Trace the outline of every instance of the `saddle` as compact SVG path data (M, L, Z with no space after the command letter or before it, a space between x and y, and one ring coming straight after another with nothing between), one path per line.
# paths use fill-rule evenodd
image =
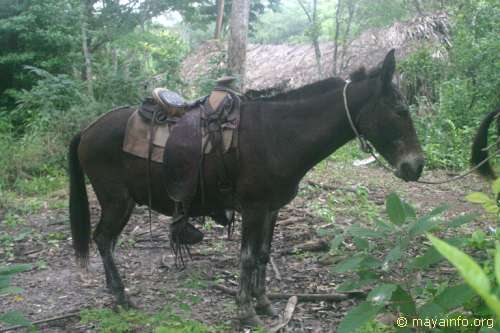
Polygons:
M218 80L216 86L211 93L192 102L188 102L177 93L163 88L158 88L153 91L152 97L145 99L139 109L130 116L123 146L124 151L152 162L162 163L164 172L163 179L169 197L176 202L176 211L172 227L178 226L185 229L180 231L172 230L171 234L180 239L180 243L191 244L200 241L199 237L189 237L194 235L187 222L191 202L200 190L203 205L204 198L202 173L205 154L217 154L217 182L219 191L227 195L231 194L233 187L232 180L227 173L225 154L231 149L237 148L241 95L230 88L235 78L225 77Z

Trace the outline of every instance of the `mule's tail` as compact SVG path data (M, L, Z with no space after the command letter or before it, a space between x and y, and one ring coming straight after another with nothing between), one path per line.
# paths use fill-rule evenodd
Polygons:
M488 158L488 151L485 149L488 145L488 130L491 123L495 120L497 116L500 112L500 109L490 113L485 117L481 123L477 132L472 146L471 163L473 166L478 164ZM480 175L484 177L492 180L496 179L496 175L489 161L485 161L477 170ZM500 124L497 120L497 129L500 135Z
M90 237L91 231L89 206L84 175L78 156L78 148L80 143L81 135L77 134L72 140L70 144L68 157L69 165L70 191L69 208L73 247L75 251L75 255L81 266L86 268L88 260Z

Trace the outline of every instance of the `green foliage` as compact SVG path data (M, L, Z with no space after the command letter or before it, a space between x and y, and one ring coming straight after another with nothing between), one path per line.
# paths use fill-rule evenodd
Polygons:
M187 304L183 306L180 306L181 314L177 313L168 307L156 314L148 314L144 312L133 310L115 312L109 309L95 309L85 310L81 312L81 321L86 324L92 323L97 326L97 331L101 333L116 333L136 331L145 331L159 333L209 333L222 332L222 330L212 326L208 326L198 321L185 318L191 310Z
M339 235L331 244L336 247L335 253L341 256L343 252L339 247L341 240L348 238L356 245L356 253L349 253L347 259L336 264L331 270L336 273L354 272L357 278L348 280L338 286L337 291L350 291L371 285L375 285L365 301L350 311L345 317L338 328L339 332L354 332L373 320L377 314L384 312L400 313L409 319L425 316L430 318L440 315L448 315L471 300L474 295L469 288L462 285L445 285L440 291L433 287L426 289L414 284L413 277L417 271L428 269L443 259L435 249L419 241L427 232L457 228L473 219L474 215L464 215L448 220L441 217L448 207L441 206L422 216L417 216L413 207L399 198L396 194L392 193L386 197L387 222L376 218L371 226L352 225L343 235ZM451 243L465 247L468 243L461 239L449 239ZM419 242L421 255L415 256L412 246L415 242ZM435 282L430 286L436 286ZM451 293L454 297L450 298Z
M495 314L497 318L500 318L500 301L492 291L491 285L488 277L484 270L469 256L455 247L429 234L428 237L439 252L456 267L460 274L468 285L482 298ZM500 273L498 265L500 265L500 246L496 249L495 260L495 272ZM495 275L498 281L500 279L500 275Z
M15 264L17 265L5 266L0 266L0 296L13 293L18 293L23 290L20 288L15 288L10 286L12 277L16 274L25 271L29 270L33 267L28 264ZM27 326L31 323L23 315L22 313L16 310L12 310L0 314L0 322L10 325L22 325Z
M427 158L427 166L441 168L462 169L468 166L468 158L464 151L464 147L470 147L472 138L479 122L485 114L494 110L500 103L500 78L498 74L500 63L498 56L500 49L498 38L500 31L497 21L500 16L500 8L496 0L484 1L456 1L448 5L451 23L451 45L446 48L425 45L400 63L400 69L404 78L404 87L412 107L417 111L417 127Z

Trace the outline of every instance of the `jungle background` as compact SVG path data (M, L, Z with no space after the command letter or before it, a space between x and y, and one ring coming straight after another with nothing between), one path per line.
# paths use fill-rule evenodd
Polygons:
M232 7L232 1L132 0L0 0L0 315L4 327L64 313L68 306L31 308L34 303L53 294L32 281L33 275L47 282L55 263L61 267L73 265L67 222L67 147L72 136L100 115L119 105L137 105L154 87L165 86L191 99L208 93L220 75L241 74L242 89L265 91L271 94L333 76L346 77L360 65L375 66L390 48L397 48L398 68L397 82L408 101L427 158L426 171L430 177L445 177L468 168L472 138L483 117L500 106L500 3L496 0L273 0L233 1L250 7L245 72L236 74L230 48ZM495 312L465 286L450 267L444 273L434 266L441 259L424 234L433 230L478 259L492 284L487 293L496 295L494 257L498 211L486 195L468 200L486 206L483 211L463 199L472 192L490 192L479 178L472 176L459 184L429 188L400 183L375 165L352 168L353 160L366 157L353 143L319 165L304 182L298 197L280 221L294 221L305 236L287 240L286 225L278 237L277 253L286 254L290 245L320 237L328 245L320 251L291 250L293 261L282 262L298 288L343 291L367 289L381 292L387 311L373 301L346 301L341 306L325 302L300 308L289 331L394 332L389 314L405 312L400 308L389 308L405 295L412 299L416 313L431 313L439 303L441 315L485 316ZM215 315L192 315L206 310L205 298L209 298L208 281L237 279L237 244L224 245L221 230L209 223L205 230L216 243L200 249L199 257L217 256L223 272L206 274L204 263L177 288L147 295L156 300L144 311L116 314L106 312L107 297L99 300L99 291L86 292L85 297L71 306L79 314L46 329L122 332L137 330L165 332L231 331L230 305L216 307ZM145 224L138 217L126 231L121 246L131 251L131 263L142 261ZM399 276L400 266L387 267L406 257L425 257ZM446 226L462 227L471 212L477 215L450 239ZM361 283L340 287L344 274L354 274ZM452 304L445 303L446 293L464 295ZM462 328L462 332L494 332L494 328ZM395 239L390 222L409 236ZM368 259L367 253L379 253L380 266ZM166 296L174 306L164 309L159 295ZM174 284L180 273L169 272L168 282ZM408 281L411 272L417 276L418 289ZM414 229L423 221L435 221L435 225ZM159 281L151 280L143 285L152 287ZM391 237L384 237L382 222ZM284 289L281 279L274 287ZM219 303L229 300L217 295ZM425 238L427 246L417 246ZM352 254L356 260L344 262ZM446 201L446 209L438 205Z

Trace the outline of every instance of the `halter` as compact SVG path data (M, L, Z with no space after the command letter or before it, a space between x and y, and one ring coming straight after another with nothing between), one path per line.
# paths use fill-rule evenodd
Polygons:
M350 80L346 80L346 84L344 85L343 92L343 98L344 106L346 113L346 115L352 130L359 141L361 150L367 153L374 155L373 152L373 147L365 137L359 133L352 119L348 105L347 96L347 88L351 82Z
M352 119L350 110L349 110L347 98L347 88L351 82L350 80L346 80L343 90L343 100L347 118L352 130L359 141L361 149L365 152L370 154L383 168L390 172L395 172L395 169L389 166L376 155L374 147L371 144L363 135L359 133ZM433 181L417 180L414 182L425 184L433 184L433 185L446 183L461 179L475 171L489 160L496 156L496 155L500 154L500 148L494 152L496 153L489 156L477 164L466 171L458 175L445 180ZM487 151L492 145L485 148Z

